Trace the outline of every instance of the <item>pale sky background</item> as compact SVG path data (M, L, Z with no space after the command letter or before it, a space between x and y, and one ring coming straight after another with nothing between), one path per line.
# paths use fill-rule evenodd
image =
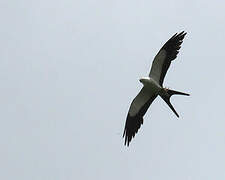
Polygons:
M5 180L119 180L123 179L136 180L225 180L225 112L224 108L225 92L225 1L194 0L184 1L115 0L111 1L99 0L37 0L0 0L0 107L0 179ZM172 64L164 81L164 85L173 89L190 93L191 97L175 96L171 100L180 116L179 120L160 98L156 99L146 114L144 124L128 148L124 146L122 135L128 109L132 100L143 86L137 81L140 77L148 75L153 58L161 47L173 34L185 30L187 34L178 57Z

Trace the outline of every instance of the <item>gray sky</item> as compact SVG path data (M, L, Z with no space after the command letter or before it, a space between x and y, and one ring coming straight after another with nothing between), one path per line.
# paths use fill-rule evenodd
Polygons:
M73 0L44 0L34 1L28 0L12 1L0 0L0 18L1 22L0 37L0 100L0 179L9 180L66 180L83 179L109 180L124 179L135 180L139 179L166 180L202 180L225 179L225 113L224 109L225 89L224 83L225 75L225 60L224 47L225 35L224 12L225 2L204 0L175 1L123 0L106 1L100 0L85 0L81 1ZM164 86L192 94L191 97L174 96L172 102L180 116L179 120L160 98L156 99L145 116L144 124L128 148L123 145L122 134L128 109L132 100L142 87L137 79L148 74L153 58L161 47L173 34L184 30L188 32L178 56L171 66L164 81Z

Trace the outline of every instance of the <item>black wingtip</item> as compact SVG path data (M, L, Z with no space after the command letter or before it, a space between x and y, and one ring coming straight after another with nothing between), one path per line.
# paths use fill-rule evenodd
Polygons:
M131 141L135 136L135 135L138 131L138 130L143 123L143 117L139 114L138 114L135 116L130 116L129 113L128 113L125 125L125 127L124 131L123 136L125 139L124 145L128 147Z
M125 136L125 140L124 145L128 147L129 147L129 145L131 140L132 139L127 136ZM123 135L123 137L124 137L124 136Z
M187 33L188 32L183 31L179 33L178 36L183 35L185 36Z
M182 42L187 33L188 32L183 31L179 33L175 33L169 40L173 40L177 39L178 41Z
M182 32L178 35L181 40L182 41L187 33L183 31L184 32Z
M127 146L125 145L129 146L129 142L127 141L128 139L127 140L128 137L124 135L126 135L126 129L125 127L124 132L122 137L124 138L125 137L125 140L124 145Z
M182 39L184 38L187 33L188 32L183 31L179 33L175 33L171 38L172 39L176 37L178 37Z

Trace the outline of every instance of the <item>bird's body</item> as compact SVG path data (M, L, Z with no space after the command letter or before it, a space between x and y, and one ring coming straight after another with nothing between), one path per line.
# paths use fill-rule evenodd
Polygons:
M141 107L144 105L145 101L147 102L149 98L153 95L155 95L157 96L159 92L162 88L152 79L148 77L144 77L140 79L140 81L143 85L144 86L138 95L139 95L139 98L135 98L132 103L129 110L129 115L133 116L133 115L137 114Z
M160 91L162 88L153 78L148 77L144 77L140 79L140 81L144 86L145 87L148 89L150 89L156 93Z
M185 93L163 88L163 84L164 78L172 60L176 58L179 49L183 39L186 33L182 32L175 35L168 40L160 50L154 59L152 65L149 76L141 78L140 81L143 85L142 89L132 102L128 112L123 136L125 136L125 145L129 146L130 141L135 135L143 122L143 117L151 104L158 95L164 100L175 114L178 118L179 116L170 102L170 97L175 94L182 95L190 95Z

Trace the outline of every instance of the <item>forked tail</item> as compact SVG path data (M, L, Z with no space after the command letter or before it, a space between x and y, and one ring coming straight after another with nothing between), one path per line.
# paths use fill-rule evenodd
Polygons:
M178 118L179 118L179 116L175 109L174 108L170 101L171 96L174 95L183 95L190 96L190 94L185 93L173 90L168 89L166 90L168 95L161 95L161 97L168 105Z

